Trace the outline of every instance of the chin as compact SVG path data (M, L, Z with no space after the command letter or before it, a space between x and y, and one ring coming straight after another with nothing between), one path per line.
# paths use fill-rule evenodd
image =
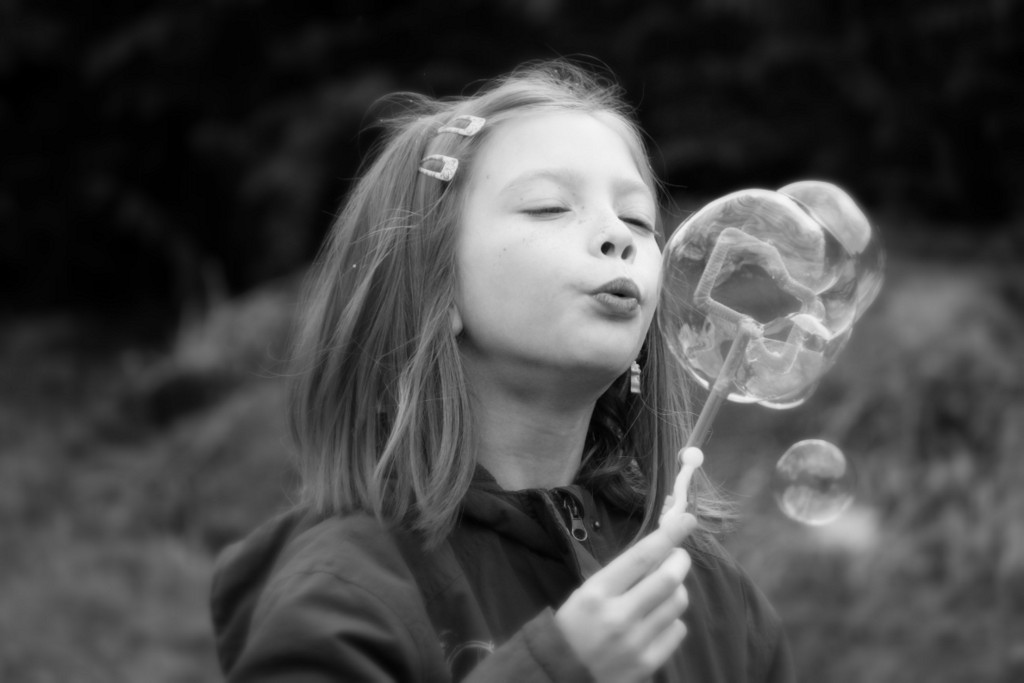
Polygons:
M611 384L628 371L633 359L632 357L623 362L609 362L610 359L606 358L596 362L582 364L577 374L581 381L599 394L604 392Z
M637 357L642 347L642 343L637 343L626 348L621 345L617 345L611 348L606 347L590 350L585 354L580 354L582 364L588 367L596 374L606 374L614 378L626 372Z

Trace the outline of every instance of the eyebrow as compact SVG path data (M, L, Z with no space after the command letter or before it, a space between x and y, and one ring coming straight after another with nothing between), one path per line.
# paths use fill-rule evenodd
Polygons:
M557 183L569 185L580 185L583 181L582 174L573 169L563 168L565 169L542 169L534 171L528 171L512 179L500 190L501 194L508 193L537 180L549 180ZM626 178L616 178L614 182L614 191L623 194L641 193L654 199L654 194L651 188L640 179Z

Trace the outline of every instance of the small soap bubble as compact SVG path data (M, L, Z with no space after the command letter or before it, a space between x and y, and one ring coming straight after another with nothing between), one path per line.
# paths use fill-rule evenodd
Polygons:
M817 526L827 524L838 518L852 502L854 497L855 477L852 469L840 449L833 444L823 440L812 439L798 442L788 449L776 465L773 482L773 493L779 508L791 519L805 524Z

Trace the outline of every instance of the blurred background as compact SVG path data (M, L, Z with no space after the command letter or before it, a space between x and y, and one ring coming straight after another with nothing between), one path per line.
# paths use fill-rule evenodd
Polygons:
M145 1L0 0L0 568L0 681L219 681L206 604L215 553L287 504L291 483L281 383L297 287L373 137L371 106L395 89L455 96L527 59L574 56L616 73L653 142L656 168L672 194L665 218L670 228L714 196L745 187L774 188L800 178L830 179L856 197L882 233L888 252L887 283L834 369L806 405L784 412L742 405L724 408L707 448L709 472L739 500L744 515L725 541L775 603L787 626L805 681L1024 681L1024 495L1024 185L1024 4L1015 0L522 0L423 2L269 0ZM802 527L776 510L769 489L774 462L791 442L814 436L838 442L858 471L857 503L829 527Z

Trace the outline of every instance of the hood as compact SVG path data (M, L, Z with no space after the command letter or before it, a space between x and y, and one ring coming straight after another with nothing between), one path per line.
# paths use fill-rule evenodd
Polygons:
M296 547L308 543L304 534L323 519L297 509L270 519L242 539L228 546L218 555L213 574L210 602L217 654L223 670L228 671L234 667L247 642L253 614L268 582L282 565L298 551ZM499 534L508 537L540 554L555 557L564 556L568 549L567 541L557 528L557 508L542 491L504 491L489 473L478 467L471 485L462 502L460 525L479 525Z
M211 610L218 657L224 670L229 670L234 664L246 642L253 611L267 581L280 561L286 547L291 540L313 525L316 520L300 512L289 512L272 519L241 540L225 548L217 558L211 591Z
M546 556L557 557L563 555L567 549L564 534L559 527L561 523L560 514L554 500L558 493L539 489L509 491L503 490L490 473L478 466L471 485L464 498L461 506L462 522L480 525L511 539L535 552ZM560 495L574 495L567 492Z
M471 486L462 503L463 524L478 524L541 555L566 560L574 564L580 576L585 579L597 571L632 541L639 529L640 519L619 508L602 496L579 484L546 489L504 490L484 468L478 466ZM581 543L569 531L574 525L573 516L578 527L590 530Z
M477 467L472 483L461 504L459 525L455 533L472 525L508 538L538 554L554 558L570 558L583 578L590 575L600 566L586 549L569 535L569 508L574 509L592 524L595 520L606 532L613 531L620 540L593 548L603 561L636 531L636 523L624 523L622 513L612 513L607 506L597 504L589 490L577 485L549 489L505 491L483 467ZM253 613L268 581L281 566L304 545L315 542L314 537L301 536L324 519L296 509L278 516L264 523L248 536L224 549L217 558L211 592L211 609L218 657L224 670L232 669L246 643Z

